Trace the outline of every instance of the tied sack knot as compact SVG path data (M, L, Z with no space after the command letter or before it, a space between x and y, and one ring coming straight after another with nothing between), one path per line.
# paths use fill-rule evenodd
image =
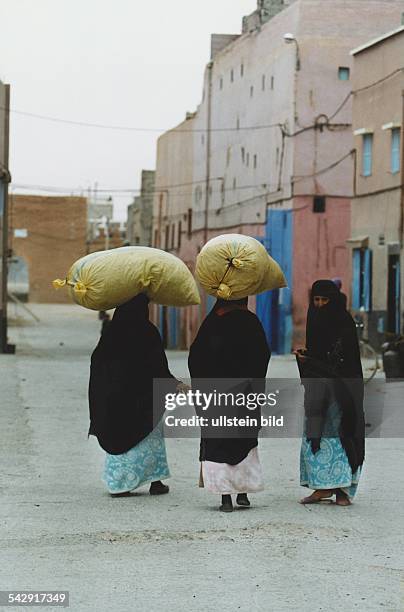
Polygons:
M227 285L223 283L221 283L218 288L217 291L217 297L227 300L230 298L232 292L231 288Z
M239 269L243 267L243 263L240 259L236 258L232 258L230 261L230 266L235 267L233 268Z
M77 294L85 294L87 291L87 289L84 283L78 281L78 282L75 283L73 287L73 291Z
M66 280L59 279L55 279L52 283L53 287L57 290L65 286L66 284Z

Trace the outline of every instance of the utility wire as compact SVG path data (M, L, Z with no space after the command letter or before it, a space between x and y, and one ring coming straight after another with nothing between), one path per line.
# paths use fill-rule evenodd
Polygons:
M52 122L78 126L83 127L97 128L111 130L138 132L151 133L196 133L200 132L204 133L209 131L212 132L227 132L251 130L268 129L282 126L278 123L258 125L257 126L209 128L211 129L203 128L186 129L178 128L146 128L108 124L97 123L66 119L13 109L9 109L10 113ZM0 106L0 110L5 110L5 108Z
M169 128L147 128L109 124L98 123L67 119L58 117L14 109L8 109L10 113L33 118L41 120L83 127L98 128L102 129L123 131L161 133L167 132L180 133L209 132L217 132L250 131L262 129L268 129L277 127L284 130L284 125L280 123L263 124L261 125L240 127L203 128L187 129ZM404 67L400 67L384 77L363 87L350 92L338 109L329 118L330 121L345 104L351 95L356 94L378 85L404 71ZM4 106L0 106L0 110L6 110Z
M306 175L301 175L293 177L292 178L292 183L295 183L301 180L307 179L308 178L312 178L327 172L337 166L354 153L354 150L351 150L341 158L328 166L321 169L314 173Z

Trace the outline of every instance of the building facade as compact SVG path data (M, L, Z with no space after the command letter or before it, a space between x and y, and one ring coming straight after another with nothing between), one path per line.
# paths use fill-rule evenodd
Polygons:
M64 303L72 301L66 291L55 291L51 282L56 278L64 278L73 262L86 254L87 224L87 199L80 197L49 197L34 195L9 195L9 248L11 255L11 266L9 278L11 288L20 292L22 283L28 287L29 301L41 303Z
M155 171L147 170L142 170L140 195L135 198L133 203L128 206L127 223L127 240L130 245L134 245L151 246L152 240L152 232L153 204L155 185Z
M260 239L285 270L289 288L257 296L254 304L275 353L289 353L293 344L303 344L306 313L310 286L318 278L341 277L345 291L350 285L350 257L346 244L351 234L350 204L353 196L354 156L353 152L351 82L352 48L400 23L404 2L398 0L384 1L337 0L324 6L324 0L296 0L290 3L266 0L258 2L257 11L244 19L242 35L212 35L211 59L204 73L202 100L192 118L192 129L172 140L179 127L163 136L159 141L180 148L157 158L157 177L165 175L166 211L161 214L158 201L154 201L154 225L159 243L180 254L186 251L192 269L194 258L207 240L215 235L232 232L245 233ZM178 207L183 216L188 209L187 231L180 251L175 241L162 239L162 226L155 220L166 217L164 232L168 233ZM204 294L199 321L211 307L212 300ZM184 320L189 321L189 314L176 315L176 335ZM186 182L190 187L178 194L173 186ZM192 139L192 156L185 152ZM192 317L191 336L197 322Z
M352 252L352 307L364 320L366 333L371 343L376 346L388 338L403 332L403 288L404 284L402 255L404 220L404 180L403 157L404 81L404 25L356 49L352 53L354 64L353 99L353 128L356 156L355 196L352 205L352 231L349 241Z

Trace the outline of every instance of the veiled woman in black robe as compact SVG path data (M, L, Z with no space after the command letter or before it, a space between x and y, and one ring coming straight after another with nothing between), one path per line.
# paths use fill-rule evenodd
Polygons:
M147 295L141 294L116 309L112 320L102 335L98 344L92 355L89 390L90 424L89 434L96 436L100 445L107 452L104 475L104 480L111 495L126 494L144 484L151 482L150 494L168 493L168 487L160 482L169 475L162 428L159 423L165 406L153 407L153 378L173 379L173 391L179 383L170 372L160 335L156 327L149 321L148 300Z
M189 360L189 369L193 382L204 378L206 389L213 385L212 379L237 379L245 393L249 391L260 392L265 389L265 381L270 355L270 351L262 325L256 315L247 309L247 298L243 300L231 301L218 300L210 313L203 322L190 349ZM229 511L233 510L231 497L231 493L237 493L237 501L239 505L250 506L246 493L262 489L262 474L257 453L259 426L250 428L247 433L241 429L233 428L234 437L215 438L202 436L200 448L201 474L201 485L214 492L222 494L222 510ZM261 420L259 410L255 410L253 415L248 409L239 409L238 417L253 416ZM249 380L253 380L251 384L245 382Z
M303 499L302 503L315 503L335 495L337 505L349 505L356 491L365 454L365 427L363 405L363 378L359 347L355 323L346 309L346 299L333 282L328 280L320 280L313 283L307 319L306 350L297 352L297 359L305 391L305 434L302 441L301 458L301 485L314 489L314 493Z

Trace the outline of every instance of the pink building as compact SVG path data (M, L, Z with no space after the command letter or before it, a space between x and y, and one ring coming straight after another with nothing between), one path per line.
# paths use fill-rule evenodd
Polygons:
M309 288L316 278L341 277L346 291L350 284L350 257L345 244L350 235L350 205L353 194L354 168L351 91L352 48L400 24L404 0L334 0L299 0L286 4L271 0L260 0L258 11L244 20L242 35L213 35L211 59L205 70L202 100L184 132L184 124L162 136L158 146L167 145L165 156L158 155L156 174L156 195L154 209L155 242L179 254L192 269L196 255L208 238L221 233L240 232L259 237L285 270L290 287L257 297L256 308L275 351L282 353L303 342ZM204 295L202 307L190 313L162 313L170 346L187 346L212 301Z

